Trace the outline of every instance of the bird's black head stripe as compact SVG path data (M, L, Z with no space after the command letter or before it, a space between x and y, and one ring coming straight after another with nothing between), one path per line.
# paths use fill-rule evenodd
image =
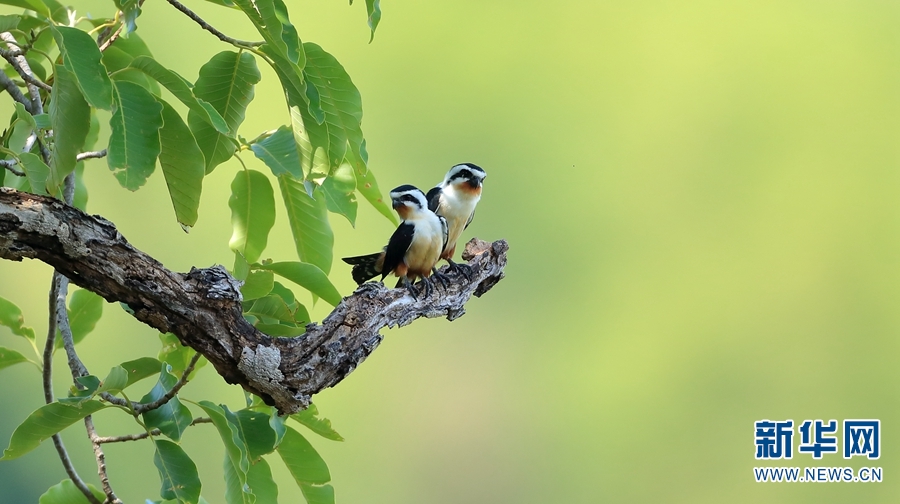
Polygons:
M397 187L390 192L393 193L404 192L415 191L421 191L416 187L412 185L406 184Z

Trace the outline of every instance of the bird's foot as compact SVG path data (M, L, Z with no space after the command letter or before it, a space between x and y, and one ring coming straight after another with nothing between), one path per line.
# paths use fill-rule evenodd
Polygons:
M433 287L428 277L423 276L420 282L422 294L426 297L430 297L433 291Z
M461 275L467 280L471 281L474 276L474 272L471 266L464 264L454 262L448 259L448 270L456 274Z
M409 281L405 276L401 281L403 285L414 299L418 299L418 293L413 282Z
M445 290L448 286L449 280L448 276L442 273L438 272L436 268L433 268L433 272L432 277L438 281Z

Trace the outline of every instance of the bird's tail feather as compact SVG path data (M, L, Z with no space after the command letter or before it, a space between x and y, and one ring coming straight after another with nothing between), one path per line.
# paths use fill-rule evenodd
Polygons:
M345 258L341 259L348 264L353 265L352 272L352 277L357 284L361 284L369 280L382 273L381 268L380 259L384 252L377 253L359 256Z

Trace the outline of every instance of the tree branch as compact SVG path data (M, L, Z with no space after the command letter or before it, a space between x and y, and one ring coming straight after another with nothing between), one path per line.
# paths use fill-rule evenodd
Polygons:
M52 359L57 328L57 321L56 310L63 277L55 270L51 282L51 288L49 296L49 304L50 312L48 332L43 355L43 386L46 404L50 404L55 401L52 386ZM80 477L75 469L59 434L52 435L52 440L65 471L74 484L91 504L101 504Z
M128 304L135 318L163 332L175 333L182 343L205 356L228 383L237 384L276 406L282 414L306 409L313 394L338 383L351 372L380 344L382 327L404 326L421 317L445 317L452 320L466 313L464 306L473 294L480 297L503 277L508 245L503 239L492 244L472 239L462 254L472 268L472 280L450 273L447 286L437 285L430 296L413 299L405 289L389 289L378 283L366 283L341 302L320 324L308 323L305 334L291 338L272 338L259 331L242 318L240 284L220 266L179 273L169 271L153 258L131 246L109 221L85 214L52 198L0 188L0 257L11 260L38 259L56 268L73 282L111 301Z
M150 403L134 403L133 407L135 414L140 414L157 409L169 402L181 389L189 380L189 376L193 371L201 355L200 353L195 353L184 370L180 379L173 385L171 389L167 392L159 399Z
M12 79L11 79L4 73L0 71L0 86L6 89L6 90L15 101L23 104L28 112L34 114L33 107L31 101L26 97L24 95Z
M13 167L19 163L14 159L6 159L4 160L0 160L0 166L11 172L13 174L20 177L24 177L25 173Z
M187 7L176 0L167 0L171 5L194 21L205 30L213 34L222 41L236 46L253 47L263 46L264 42L242 41L244 40L235 39L226 35L209 24L198 15L192 11Z
M76 161L82 161L86 159L99 158L104 158L107 154L107 148L99 151L92 151L80 153L76 156Z
M31 107L28 111L35 115L43 113L43 107L38 86L33 82L39 82L45 89L50 90L51 88L37 79L34 75L24 55L20 54L16 56L11 56L8 60L13 67L23 78L26 82L28 91L31 98ZM8 47L14 51L18 51L17 42L14 36L9 32L1 32L0 39L6 42ZM49 161L45 158L45 162Z
M106 499L104 504L122 504L122 502L116 495L111 487L106 467L105 455L102 449L100 441L93 423L92 416L89 415L84 418L85 427L91 442L98 468L98 474Z
M106 443L111 443L133 441L145 439L151 436L159 436L162 432L158 429L152 429L151 431L128 435L104 437L97 437L96 441L101 444ZM197 417L189 424L191 426L203 423L213 423L210 417Z

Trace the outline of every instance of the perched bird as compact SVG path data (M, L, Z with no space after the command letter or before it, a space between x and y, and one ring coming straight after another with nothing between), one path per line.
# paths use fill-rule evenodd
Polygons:
M469 277L470 271L468 266L455 263L452 259L454 255L457 242L464 229L468 227L474 216L476 206L480 199L482 192L482 187L486 174L482 168L472 163L462 163L454 166L450 169L441 183L429 191L427 195L429 209L446 219L448 227L448 239L440 256L449 263L451 271L458 271Z
M357 283L361 284L381 273L382 281L388 274L393 273L400 278L398 286L403 283L415 298L414 281L421 276L425 294L431 293L431 285L428 279L440 257L447 240L448 229L446 220L429 210L425 194L419 189L411 185L401 185L390 192L393 206L403 221L390 238L388 243L381 252L361 256L342 258L344 262L353 265L352 276Z

